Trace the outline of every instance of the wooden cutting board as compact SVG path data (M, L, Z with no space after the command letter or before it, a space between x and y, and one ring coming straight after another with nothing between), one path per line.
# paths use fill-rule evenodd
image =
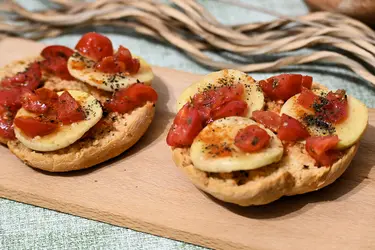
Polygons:
M197 80L201 76L159 67L153 67L156 77L154 85L160 97L157 107L156 118L146 134L136 146L116 159L87 170L63 174L52 174L34 170L24 165L4 147L0 147L0 197L6 198L79 216L166 237L213 248L228 249L375 249L375 109L370 110L370 125L356 157L344 175L332 185L317 192L282 199L266 206L244 208L220 202L199 191L188 180L173 164L170 151L165 142L166 133L173 116L176 98L186 86ZM17 59L39 53L43 45L33 42L16 39L9 39L0 42L0 66Z

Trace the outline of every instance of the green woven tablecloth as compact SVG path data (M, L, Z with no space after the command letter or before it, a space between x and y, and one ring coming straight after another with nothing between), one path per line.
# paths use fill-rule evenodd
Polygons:
M201 249L192 245L146 234L127 229L68 215L0 198L0 249L129 249ZM121 34L109 29L99 29L98 32L106 32L116 46L123 44L136 54L142 55L151 64L197 73L206 73L210 71L198 65L178 50L163 44L157 43L132 34ZM333 89L340 88L347 89L349 93L366 103L370 107L375 107L375 90L367 83L353 73L343 68L335 67L304 65L305 66L292 67L292 71L312 75L316 81L323 83ZM242 9L217 3L213 0L202 0L201 2L221 21L227 24L232 24L253 21L264 21L272 19L272 17ZM291 15L298 15L306 13L307 9L301 0L271 0L255 1L247 0L253 4L275 10L281 13ZM76 34L66 35L56 38L42 40L47 44L60 44L73 47L83 33L88 30L77 30ZM43 8L42 1L25 1L18 1L32 9ZM256 79L261 79L272 74L253 73L252 76Z

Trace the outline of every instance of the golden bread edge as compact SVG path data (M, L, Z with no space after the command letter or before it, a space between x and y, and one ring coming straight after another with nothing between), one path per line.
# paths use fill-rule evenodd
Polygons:
M359 142L347 150L344 156L330 167L321 167L322 173L317 175L311 170L302 170L309 171L316 176L311 176L310 181L301 185L295 186L295 176L293 172L287 171L287 166L282 166L270 172L270 174L260 179L248 182L242 185L229 185L226 181L216 178L208 177L206 172L196 169L191 162L190 157L189 150L181 148L176 148L172 149L172 158L176 165L187 175L194 185L215 197L223 201L237 204L242 206L259 205L267 204L284 196L288 196L305 193L317 190L333 183L347 168L358 150ZM266 165L264 168L270 167Z

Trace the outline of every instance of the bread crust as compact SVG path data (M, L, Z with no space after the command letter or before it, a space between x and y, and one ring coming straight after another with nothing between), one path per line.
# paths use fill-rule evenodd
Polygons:
M237 204L242 206L261 205L269 203L278 199L283 196L288 196L310 192L320 189L334 182L347 168L358 150L359 142L345 151L345 153L342 158L330 167L314 167L315 161L305 152L303 144L297 144L289 148L279 163L274 164L258 169L246 171L248 176L245 183L239 185L234 177L224 178L219 175L202 171L194 167L190 158L190 153L188 148L172 148L172 156L175 163L189 178L198 188L223 201Z

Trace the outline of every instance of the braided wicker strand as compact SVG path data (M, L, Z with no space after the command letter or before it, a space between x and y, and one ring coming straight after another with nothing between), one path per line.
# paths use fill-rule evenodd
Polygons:
M229 26L222 24L195 0L170 0L173 5L151 0L100 0L93 2L77 2L69 0L52 0L59 8L38 12L30 12L12 0L7 0L0 4L0 12L6 13L0 19L0 39L10 36L19 36L37 40L43 38L56 36L69 32L76 27L109 25L133 30L138 33L160 41L166 42L182 50L198 62L214 69L233 68L248 72L277 70L286 66L317 62L328 62L345 66L349 68L375 86L375 75L361 64L366 63L373 73L375 66L375 32L363 23L348 17L338 14L326 12L316 12L297 17L287 17L271 11L259 9L253 6L234 0L217 0L223 2L240 5L241 7L265 12L280 18L270 22L251 23ZM242 64L235 64L216 61L203 52L208 51L224 51L241 55L275 54L293 51L302 52L298 55L285 56L275 61L258 63ZM338 49L339 52L326 51L300 51L301 49L312 47L317 45L323 45ZM345 55L339 53L344 50Z

